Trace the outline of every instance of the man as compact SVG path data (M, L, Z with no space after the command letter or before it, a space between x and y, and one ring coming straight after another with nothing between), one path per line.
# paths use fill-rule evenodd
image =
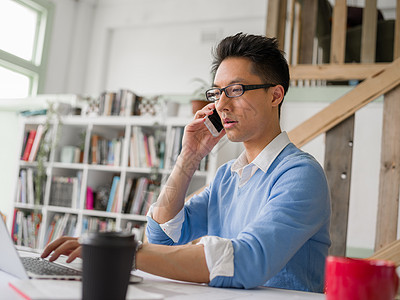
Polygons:
M281 131L279 122L280 108L289 84L288 64L274 39L240 33L222 40L216 49L213 70L215 74L214 87L206 93L208 99L214 102L197 112L193 121L185 127L181 152L174 168L156 203L151 208L148 215L147 237L150 243L146 244L137 252L136 267L147 272L179 280L207 283L212 286L250 288L262 285L281 288L322 292L325 260L330 243L329 232L330 210L329 190L323 170L315 159L295 147L289 140L286 133ZM208 154L225 133L232 142L242 142L246 150L236 160L228 162L219 168L214 179L205 190L185 203L184 199L190 181L202 158ZM69 261L81 254L78 240L71 238L62 238L47 246L42 256L47 256L54 250L51 260L56 259L61 253L70 254ZM204 124L205 117L212 114L215 107L222 120L224 129L218 137L213 137ZM200 243L193 245L186 243L201 237Z

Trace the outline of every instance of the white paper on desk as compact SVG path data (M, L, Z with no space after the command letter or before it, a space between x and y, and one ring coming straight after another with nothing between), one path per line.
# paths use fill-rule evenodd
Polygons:
M78 281L56 280L17 280L9 282L15 289L32 300L45 300L49 299L56 300L80 300L81 296L82 282ZM154 293L146 292L135 286L129 285L126 297L126 300L135 300L142 299L140 300L155 299L163 299L162 295Z

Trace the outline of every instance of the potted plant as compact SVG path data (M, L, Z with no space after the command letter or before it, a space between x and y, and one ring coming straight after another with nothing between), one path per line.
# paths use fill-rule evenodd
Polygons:
M48 108L44 125L44 138L42 142L39 147L38 153L36 158L37 162L37 173L35 177L35 204L38 205L42 204L42 200L44 195L44 188L46 180L46 167L45 165L48 161L49 155L52 148L58 142L59 134L59 130L57 130L56 137L54 141L51 137L52 137L51 128L55 122L58 122L58 128L62 125L59 114L54 107L54 103L48 103ZM45 136L49 133L49 137Z
M193 115L199 110L209 103L206 99L205 96L205 91L210 88L210 84L206 81L200 78L196 78L192 81L196 83L197 87L194 91L191 99L192 109Z

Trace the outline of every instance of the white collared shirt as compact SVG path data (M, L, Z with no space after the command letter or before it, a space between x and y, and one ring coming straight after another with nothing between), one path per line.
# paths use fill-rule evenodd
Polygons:
M258 155L251 163L248 163L245 150L241 154L232 165L231 170L239 175L240 179L239 183L239 187L241 187L253 176L257 169L261 169L265 174L272 163L279 154L290 142L287 134L284 130L268 144Z

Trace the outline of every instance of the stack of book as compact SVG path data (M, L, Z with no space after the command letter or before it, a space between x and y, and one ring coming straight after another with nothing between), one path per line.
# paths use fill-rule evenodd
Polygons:
M128 178L125 187L124 196L122 206L122 212L129 214L146 215L149 208L157 199L159 194L160 186L149 179L145 177L140 178Z
M26 204L34 205L35 203L35 194L36 188L35 181L34 179L36 175L36 170L35 172L33 168L29 168L25 169L21 169L17 184L17 191L16 202ZM40 199L39 203L43 205L43 199ZM44 179L43 186L45 183L45 180ZM44 186L42 188L42 190L44 190Z
M76 228L77 216L66 213L67 214L55 214L50 222L45 235L45 246L49 243L62 236L76 236Z
M31 162L36 161L37 157L41 143L51 143L51 135L50 131L45 131L45 125L39 124L36 129L32 129L25 132L23 141L23 145L21 153L21 160Z
M124 139L125 138L121 137L109 140L104 138L97 134L93 134L91 138L91 159L90 157L91 164L95 164L115 166L120 166L121 162L121 156Z
M142 98L134 94L131 90L122 89L117 92L104 92L100 95L99 100L99 115L104 116L123 116L140 115L139 105Z
M129 160L129 164L131 167L135 167L139 168L144 167L149 167L164 168L165 140L156 141L154 135L150 133L144 133L140 127L134 126L132 136L130 141Z
M27 213L17 209L15 209L14 214L12 232L12 238L15 244L32 248L38 248L38 239L39 231L42 219L42 213L37 213L31 212Z
M60 206L74 208L80 208L80 191L82 175L82 171L78 171L76 177L53 176L51 184L49 204L55 206Z
M86 217L88 218L83 218L82 229L82 233L89 232L98 232L111 231L115 231L116 229L116 224L115 220L111 219L107 219L96 217Z

